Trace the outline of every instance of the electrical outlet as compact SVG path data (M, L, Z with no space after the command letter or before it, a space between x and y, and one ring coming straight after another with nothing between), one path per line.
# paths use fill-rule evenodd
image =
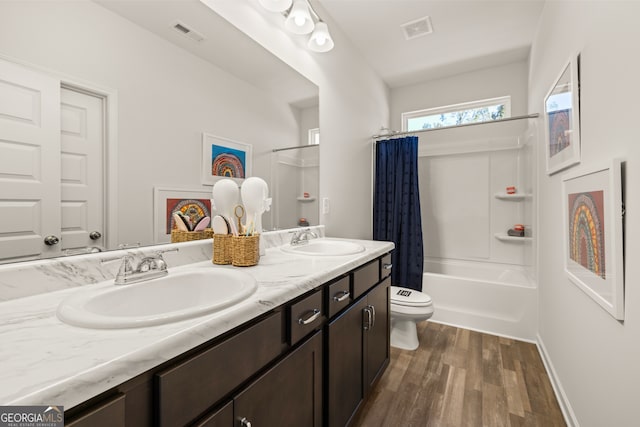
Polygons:
M322 213L325 214L325 215L330 213L330 202L329 198L326 197L322 199Z

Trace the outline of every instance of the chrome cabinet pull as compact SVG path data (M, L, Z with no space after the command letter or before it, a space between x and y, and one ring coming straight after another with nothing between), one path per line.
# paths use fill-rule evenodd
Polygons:
M251 422L246 419L246 417L243 417L240 421L240 423L241 427L251 427Z
M57 236L53 235L49 235L44 238L44 241L45 245L50 246L52 246L58 244L60 240L59 239Z
M350 292L348 291L342 291L338 293L337 293L333 296L333 300L337 302L341 302L345 300L350 297Z
M371 308L372 315L372 319L371 323L370 328L373 328L375 324L376 319L376 315L375 306L371 305L369 305L370 310Z
M101 238L102 236L102 234L98 231L92 231L89 235L90 239L93 240L97 240Z
M383 269L387 270L391 270L393 266L393 264L389 263L387 264L383 264Z
M298 323L301 325L307 325L311 323L320 317L321 313L322 312L318 309L314 309L306 313L310 313L310 314L305 320L302 316L298 319Z
M366 320L363 325L363 329L365 330L369 330L372 326L373 318L372 312L370 308L372 306L368 306L363 309L366 314Z

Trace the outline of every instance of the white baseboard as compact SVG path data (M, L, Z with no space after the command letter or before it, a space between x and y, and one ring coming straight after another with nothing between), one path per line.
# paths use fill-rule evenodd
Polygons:
M579 427L578 421L568 399L554 369L542 340L539 334L536 335L537 340L536 344L540 355L552 385L557 400L559 404L568 427Z

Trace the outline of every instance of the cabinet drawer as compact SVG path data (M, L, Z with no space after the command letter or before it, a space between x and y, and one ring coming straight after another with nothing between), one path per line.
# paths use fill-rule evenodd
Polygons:
M323 325L325 318L322 303L322 289L315 292L289 307L290 316L289 317L290 344L293 345L312 331L319 328Z
M211 348L183 362L156 375L158 419L160 426L170 426L185 425L201 414L281 353L283 347L282 326L282 312L277 312L247 329Z
M351 301L352 301L350 291L350 276L346 276L341 279L333 283L327 287L327 305L328 317L330 318L343 309L348 306Z
M353 290L353 300L363 294L376 284L378 283L380 271L379 270L379 260L376 259L354 271Z
M381 258L380 265L380 279L383 279L391 275L392 267L392 261L391 254L386 254Z
M104 403L97 405L84 414L73 420L65 423L65 426L72 427L112 427L125 426L125 395L120 394L120 395L110 399Z

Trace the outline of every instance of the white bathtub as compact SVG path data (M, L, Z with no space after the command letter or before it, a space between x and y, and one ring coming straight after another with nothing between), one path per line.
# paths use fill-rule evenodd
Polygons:
M435 311L431 320L452 325L528 341L535 341L535 334L537 319L537 289L523 267L504 264L497 264L481 262L434 259L426 259L425 264L425 272L423 276L423 291L432 297Z

